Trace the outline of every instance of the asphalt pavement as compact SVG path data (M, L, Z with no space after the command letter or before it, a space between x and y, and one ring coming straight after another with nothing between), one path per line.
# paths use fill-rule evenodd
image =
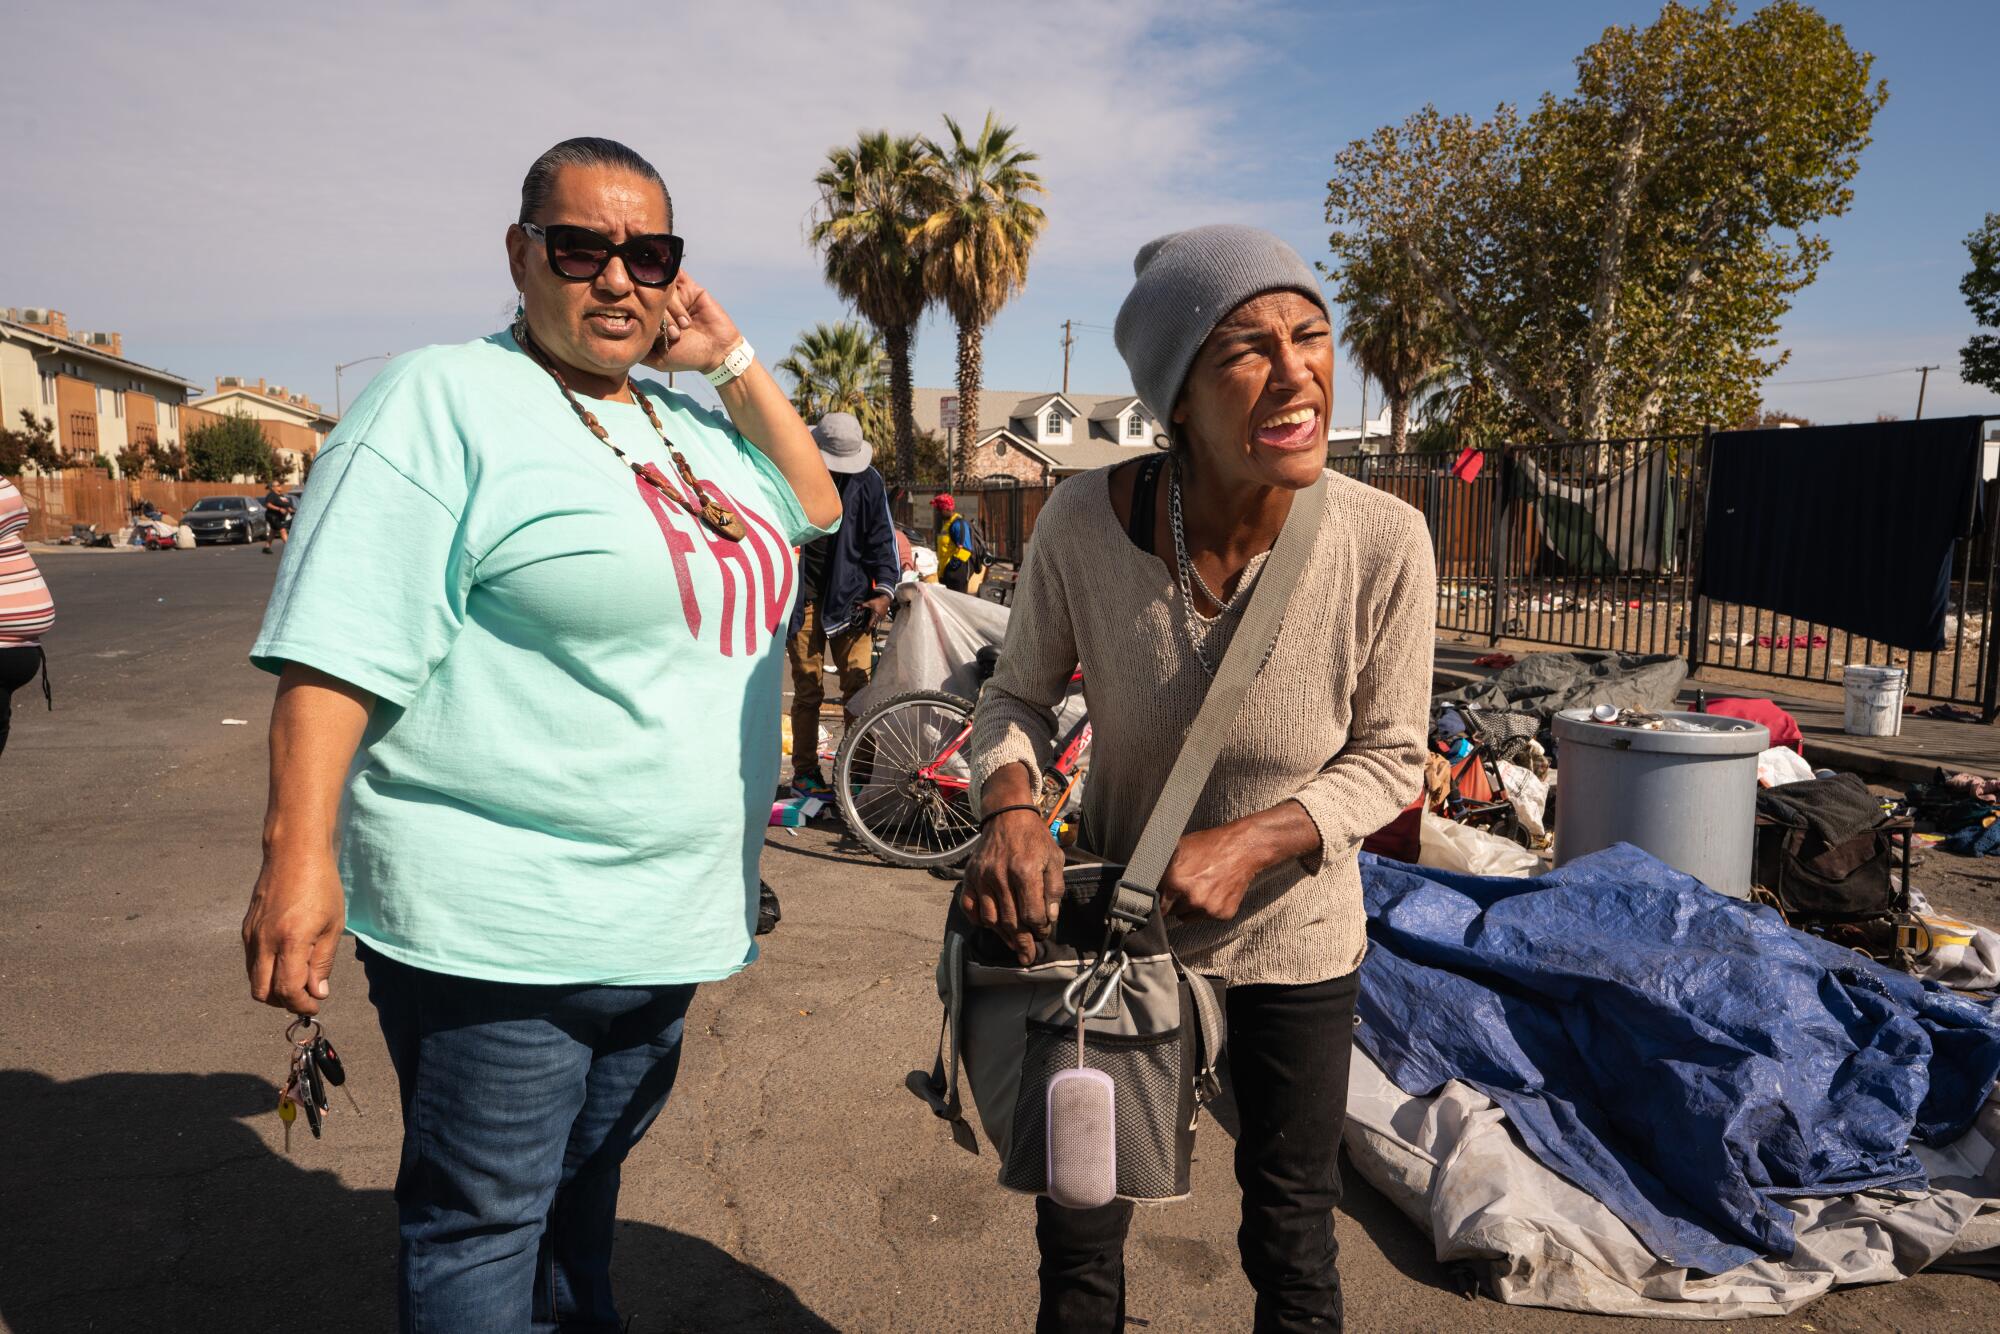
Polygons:
M248 1001L238 927L257 864L271 680L245 661L276 562L251 548L162 553L39 552L60 617L48 643L57 709L22 691L0 781L0 1328L25 1334L114 1331L376 1330L393 1328L398 1115L393 1081L349 942L342 946L327 1017L366 1115L337 1102L323 1141L297 1130L287 1155L274 1108L287 1054L283 1015ZM772 831L763 871L782 896L785 918L756 967L697 994L679 1086L658 1126L627 1163L615 1271L634 1332L1027 1330L1033 1321L1034 1272L1030 1203L995 1186L992 1155L967 1156L902 1085L906 1072L929 1063L939 1024L932 975L946 886L926 874L883 868L830 830ZM1226 1132L1203 1122L1193 1202L1141 1211L1128 1254L1133 1326L1156 1331L1247 1330L1252 1300L1233 1253L1236 1201ZM1339 1227L1351 1330L1633 1330L1633 1324L1468 1300L1420 1232L1350 1171ZM1992 1328L1995 1289L1980 1279L1926 1275L1902 1284L1833 1295L1787 1319L1684 1327L1916 1332Z

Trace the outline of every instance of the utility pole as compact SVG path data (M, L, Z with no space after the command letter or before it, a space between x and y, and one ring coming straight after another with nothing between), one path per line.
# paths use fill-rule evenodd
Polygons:
M1940 369L1937 365L1915 367L1920 373L1920 387L1915 416L1917 420L1921 420L1929 370Z
M1357 443L1357 453L1365 454L1368 435L1367 398L1368 377L1364 372L1360 377L1360 407L1361 419L1359 439Z
M1069 392L1070 364L1070 350L1075 341L1072 329L1073 321L1066 319L1063 323L1062 348L1063 354L1062 392L1066 397Z

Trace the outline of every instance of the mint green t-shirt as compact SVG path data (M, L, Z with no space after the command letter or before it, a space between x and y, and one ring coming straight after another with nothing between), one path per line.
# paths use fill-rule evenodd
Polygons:
M435 972L509 982L654 985L720 980L754 959L757 864L778 767L782 636L797 584L793 546L817 536L780 471L722 417L651 381L637 381L696 474L746 521L748 540L730 543L643 483L582 424L551 377L504 335L401 355L368 386L315 460L251 660L270 672L296 661L356 685L377 697L344 801L340 856L352 932L387 956ZM675 476L671 460L637 404L583 400L629 457Z

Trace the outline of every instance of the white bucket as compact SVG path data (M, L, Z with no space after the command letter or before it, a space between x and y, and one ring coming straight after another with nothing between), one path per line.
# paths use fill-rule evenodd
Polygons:
M1847 734L1861 736L1900 736L1906 690L1906 672L1904 668L1847 664L1842 671L1845 700L1844 730Z

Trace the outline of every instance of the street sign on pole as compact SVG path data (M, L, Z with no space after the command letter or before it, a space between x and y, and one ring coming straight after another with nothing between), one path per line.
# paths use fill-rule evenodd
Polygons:
M940 396L940 421L944 431L955 431L959 425L959 399L955 396Z

